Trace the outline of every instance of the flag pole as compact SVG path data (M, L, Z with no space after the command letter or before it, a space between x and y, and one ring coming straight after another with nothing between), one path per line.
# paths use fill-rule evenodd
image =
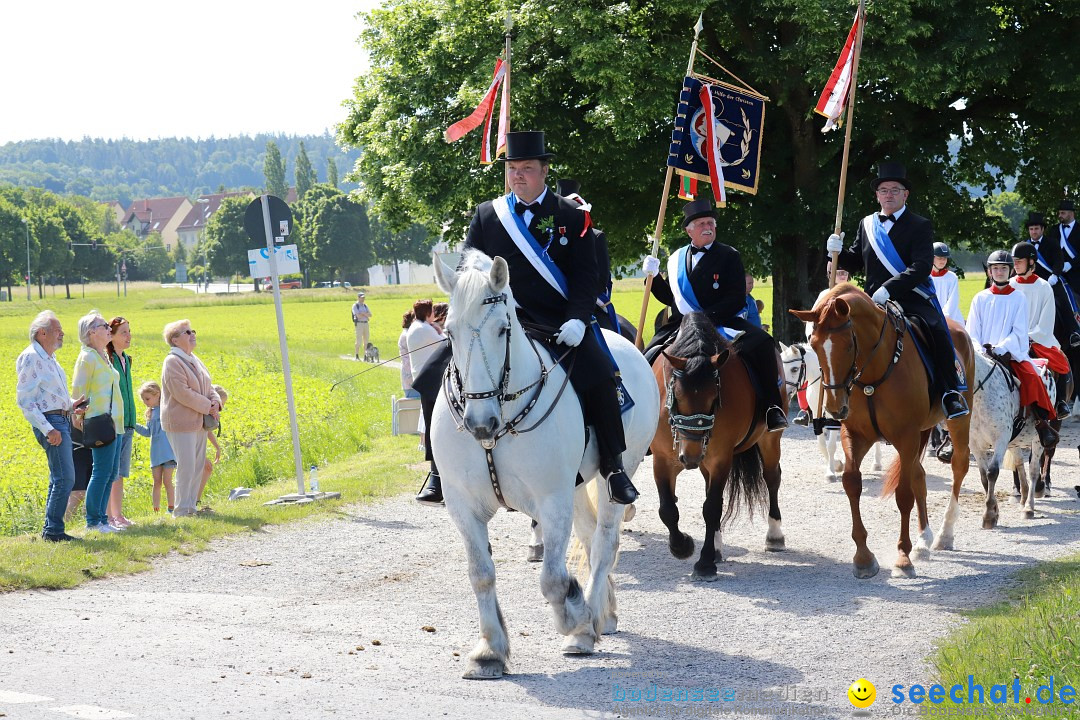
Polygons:
M840 234L841 230L846 187L850 146L854 115L858 68L862 45L865 20L865 0L859 0L858 17L859 22L852 62L852 72L848 102L846 127L836 213L834 223L834 234ZM829 288L834 287L838 260L839 252L831 252L831 258L829 280Z
M865 19L865 0L860 0L858 11L858 29L852 63L852 73L848 103L844 145L836 214L834 222L834 234L839 235L841 231L843 208L845 196L851 135L853 126L858 67L861 52ZM829 288L835 287L839 252L830 252ZM815 433L819 435L817 418L821 418L824 396L824 386L819 390L815 419Z
M674 168L671 164L667 166L661 201L654 233L651 255L656 258L658 251L666 214L666 209ZM645 285L641 311L635 337L635 344L639 349L643 349L643 330L647 317L648 307L654 276L648 275L645 280ZM703 28L703 13L701 13L694 28L695 33L689 57L687 68L684 78L692 74L700 33Z
M512 13L508 9L504 23L504 35L505 45L504 49L505 67L504 87L503 91L508 100L510 96L511 63L512 41L512 36L511 32L514 24ZM504 163L504 193L510 193L509 170L508 163ZM510 131L510 107L508 101L507 106L505 130L508 134ZM499 149L496 146L496 155Z

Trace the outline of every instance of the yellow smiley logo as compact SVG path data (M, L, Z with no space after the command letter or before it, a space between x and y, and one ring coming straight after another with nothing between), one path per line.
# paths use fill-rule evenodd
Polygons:
M851 684L847 692L848 699L854 707L862 709L867 708L872 705L876 698L876 689L874 685L864 678L860 678Z

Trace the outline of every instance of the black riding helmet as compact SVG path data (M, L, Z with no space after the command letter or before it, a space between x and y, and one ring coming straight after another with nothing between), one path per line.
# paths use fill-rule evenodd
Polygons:
M1037 251L1034 245L1029 242L1023 241L1016 244L1012 249L1012 257L1015 259L1027 259L1033 261L1037 260Z
M950 257L950 249L944 242L935 242L933 245L933 255L936 257L942 257L946 258Z
M998 264L1012 265L1012 258L1008 250L995 250L989 254L986 263L987 267Z

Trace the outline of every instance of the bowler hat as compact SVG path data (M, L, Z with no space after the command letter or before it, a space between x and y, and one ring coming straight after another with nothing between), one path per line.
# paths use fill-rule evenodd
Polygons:
M682 224L685 229L692 221L702 217L711 217L718 220L718 216L711 202L708 198L702 198L688 203L683 208L684 219Z
M884 162L879 165L878 172L878 176L872 183L872 189L876 191L879 185L888 181L892 181L900 183L905 189L910 190L910 185L906 175L906 170L903 164L896 162Z
M1058 207L1058 211L1075 211L1075 208L1073 200L1068 198L1064 198L1066 199L1061 200Z
M516 132L507 132L506 137L506 150L505 157L499 160L506 161L511 161L532 159L549 160L556 156L552 153L548 153L545 148L545 137L543 131L520 131Z
M1025 225L1025 227L1029 227L1037 225L1042 227L1046 226L1044 215L1041 213L1033 212L1029 212Z
M556 184L556 193L561 196L567 197L573 194L580 194L580 182L575 179L569 178L558 180Z

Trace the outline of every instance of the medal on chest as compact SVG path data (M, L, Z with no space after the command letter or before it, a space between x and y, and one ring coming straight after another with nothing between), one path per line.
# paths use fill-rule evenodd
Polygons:
M718 280L719 275L714 273L713 278L714 281L712 285L713 289L719 289L719 285Z
M568 239L566 236L566 232L567 228L565 226L561 226L557 229L560 235L559 242L560 245L565 246L569 243Z

